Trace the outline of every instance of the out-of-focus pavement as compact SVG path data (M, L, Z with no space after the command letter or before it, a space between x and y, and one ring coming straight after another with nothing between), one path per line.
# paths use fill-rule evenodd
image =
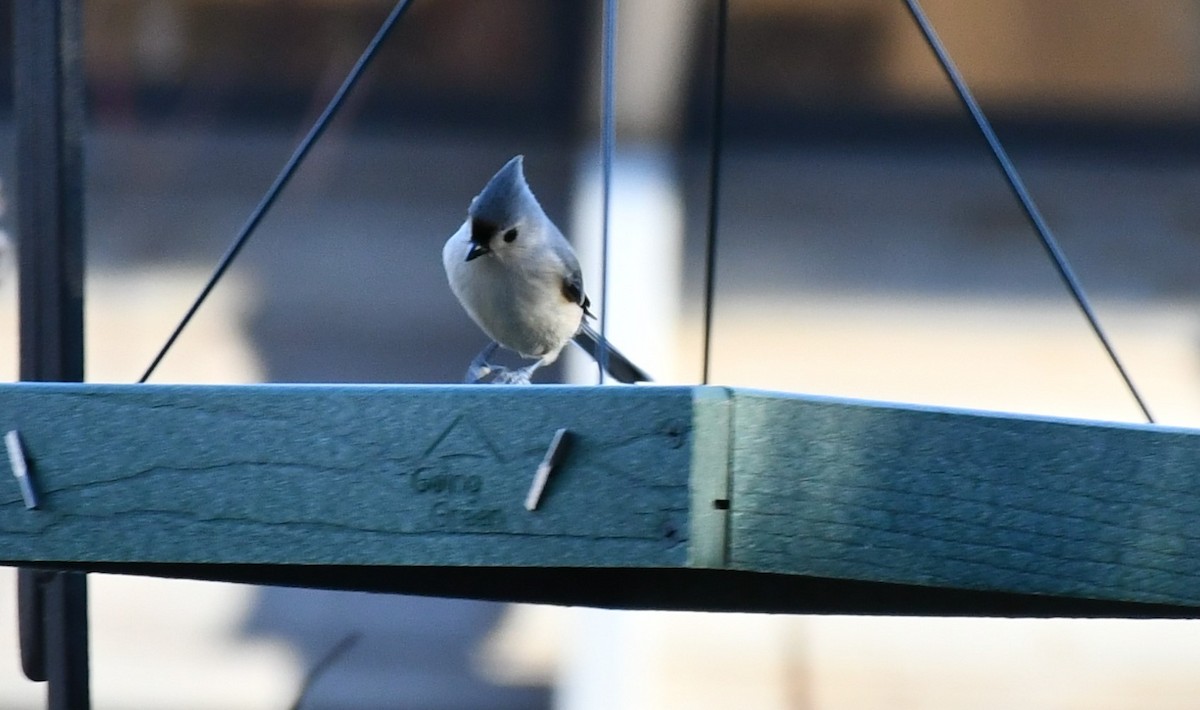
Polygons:
M291 704L306 669L348 632L364 636L315 688L308 707L545 707L551 700L546 684L568 672L552 660L583 654L596 618L631 655L613 661L626 671L624 688L611 691L624 707L892 708L1021 707L1066 708L1191 707L1200 692L1200 636L1193 622L1035 621L830 618L589 612L593 621L551 612L553 632L529 637L517 622L489 641L503 607L468 602L94 576L92 588L94 694L97 708L281 708ZM714 344L714 382L793 391L1134 422L1138 414L984 155L775 150L736 152L727 157ZM160 382L355 381L454 382L483 341L443 285L439 250L480 185L508 155L525 151L534 188L560 224L568 223L570 158L538 146L426 141L415 143L337 135L318 151L162 367ZM101 133L89 141L88 377L94 381L134 381L290 149L287 137ZM1148 402L1166 424L1200 426L1200 202L1200 167L1092 160L1021 159L1017 158ZM661 376L667 382L695 382L699 368L697 215L690 215L686 307L678 322L678 368ZM39 707L40 688L19 678L14 630L0 634L0 706ZM16 333L11 272L0 287L0 332ZM0 374L15 379L15 337L0 339ZM15 582L0 576L0 614L13 619ZM490 686L484 670L499 668L528 687ZM636 357L638 343L620 344Z

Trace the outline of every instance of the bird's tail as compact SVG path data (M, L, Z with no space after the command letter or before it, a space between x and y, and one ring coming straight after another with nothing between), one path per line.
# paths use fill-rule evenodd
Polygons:
M620 382L627 384L639 382L651 382L652 378L644 371L619 352L588 323L584 323L574 338L575 342L583 348L593 359L602 364L607 372Z

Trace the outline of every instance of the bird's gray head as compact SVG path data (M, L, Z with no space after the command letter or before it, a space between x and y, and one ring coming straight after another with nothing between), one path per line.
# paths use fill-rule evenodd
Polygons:
M480 256L517 247L522 238L536 235L537 229L527 229L542 212L525 179L523 172L523 156L518 155L507 162L489 181L480 194L473 199L468 210L472 246L465 260L470 261Z

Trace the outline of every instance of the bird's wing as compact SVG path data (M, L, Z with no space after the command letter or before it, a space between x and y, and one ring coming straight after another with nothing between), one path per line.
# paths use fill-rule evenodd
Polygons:
M584 290L582 272L576 255L560 232L552 235L551 248L561 261L564 272L562 284L562 293L569 302L580 305L586 317L595 317L589 310L590 300Z
M594 317L589 309L590 305L590 300L583 290L582 275L580 270L577 268L564 276L562 284L562 292L564 296L568 301L580 305L583 310L586 317Z

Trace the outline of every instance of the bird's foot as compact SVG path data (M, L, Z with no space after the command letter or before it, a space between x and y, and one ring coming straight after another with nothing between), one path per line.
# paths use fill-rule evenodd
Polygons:
M517 369L501 368L492 381L495 384L503 384L526 385L531 384L531 379L533 372L537 369L536 365Z
M465 383L470 384L479 384L490 375L494 373L502 373L507 371L507 368L498 367L491 365L488 360L498 347L498 343L492 342L481 351L472 361L469 366L464 379Z
M504 372L506 368L491 365L485 362L477 364L472 363L467 372L464 381L467 384L482 384L489 376Z
M496 342L491 342L473 359L468 368L464 381L468 384L481 384L486 382L492 384L531 384L531 378L533 374L542 364L542 359L524 368L509 368L492 364L488 361L495 352L499 346Z

